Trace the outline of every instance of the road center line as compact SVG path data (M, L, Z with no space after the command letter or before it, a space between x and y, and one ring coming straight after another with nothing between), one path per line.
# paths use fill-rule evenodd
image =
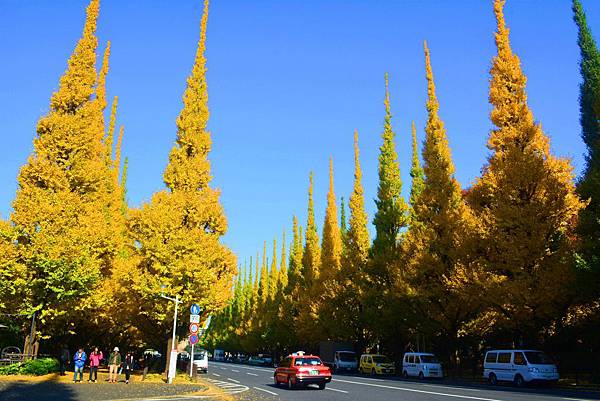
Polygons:
M593 400L578 398L573 398L563 397L562 399L566 400L575 401L593 401Z
M268 393L275 396L278 396L278 394L274 392L264 389L257 387L253 387L254 389Z
M442 388L456 390L471 391L478 392L482 391L480 389L476 389L461 387L456 387L439 385L429 384L422 384L422 386L427 387L438 388Z
M232 373L233 372L239 373L239 370L231 369Z
M249 372L246 372L247 375L255 376L259 376L257 374Z
M381 379L373 378L358 376L346 376L355 379L371 380L372 381L385 382L386 380ZM339 377L343 377L345 376L341 376ZM387 382L389 382L388 380Z
M213 376L220 377L220 375L215 373L212 373Z
M250 367L240 366L237 368L244 369L258 371L273 373L273 369L256 368Z
M240 383L240 382L236 380L231 378L227 378L227 380L229 380L235 383Z
M326 387L326 391L327 390L343 393L347 394L348 392L348 391L337 389L332 388L328 387Z
M334 379L331 381L360 385L391 389L396 390L418 393L424 394L435 395L443 396L453 398L460 398L473 400L484 401L501 401L503 400L495 399L478 397L445 393L430 391L421 390L401 387L390 386L378 384L361 382L350 381L348 380Z

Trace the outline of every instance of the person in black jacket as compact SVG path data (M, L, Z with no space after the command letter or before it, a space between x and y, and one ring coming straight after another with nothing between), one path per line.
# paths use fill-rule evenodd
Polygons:
M125 374L126 384L130 383L129 382L130 376L134 369L134 364L135 362L133 354L131 352L127 352L127 353L122 363L123 370L125 371Z
M68 348L64 345L63 345L60 352L59 357L60 376L65 376L66 367L70 360L70 353Z

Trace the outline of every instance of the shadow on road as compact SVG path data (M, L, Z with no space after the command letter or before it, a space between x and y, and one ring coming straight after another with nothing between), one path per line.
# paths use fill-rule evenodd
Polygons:
M56 400L67 401L75 401L79 399L71 386L53 381L38 382L40 383L22 382L2 383L0 390L0 401L52 401Z

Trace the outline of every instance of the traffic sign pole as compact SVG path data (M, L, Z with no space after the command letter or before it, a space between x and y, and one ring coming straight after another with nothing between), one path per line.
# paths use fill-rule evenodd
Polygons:
M193 375L193 371L194 367L193 363L194 359L194 346L198 341L199 337L198 335L200 319L200 315L201 309L199 305L194 303L190 308L190 318L189 333L190 331L189 341L191 345L190 370L189 376L192 377Z
M190 378L193 377L194 359L194 344L192 344L191 347L190 368L190 374L189 372Z

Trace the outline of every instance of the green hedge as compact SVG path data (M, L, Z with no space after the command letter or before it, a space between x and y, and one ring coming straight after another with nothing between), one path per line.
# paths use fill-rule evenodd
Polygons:
M59 364L57 360L53 358L38 358L40 359L31 360L21 363L17 363L1 367L0 368L0 375L14 375L19 374L39 376L54 372L58 370Z

